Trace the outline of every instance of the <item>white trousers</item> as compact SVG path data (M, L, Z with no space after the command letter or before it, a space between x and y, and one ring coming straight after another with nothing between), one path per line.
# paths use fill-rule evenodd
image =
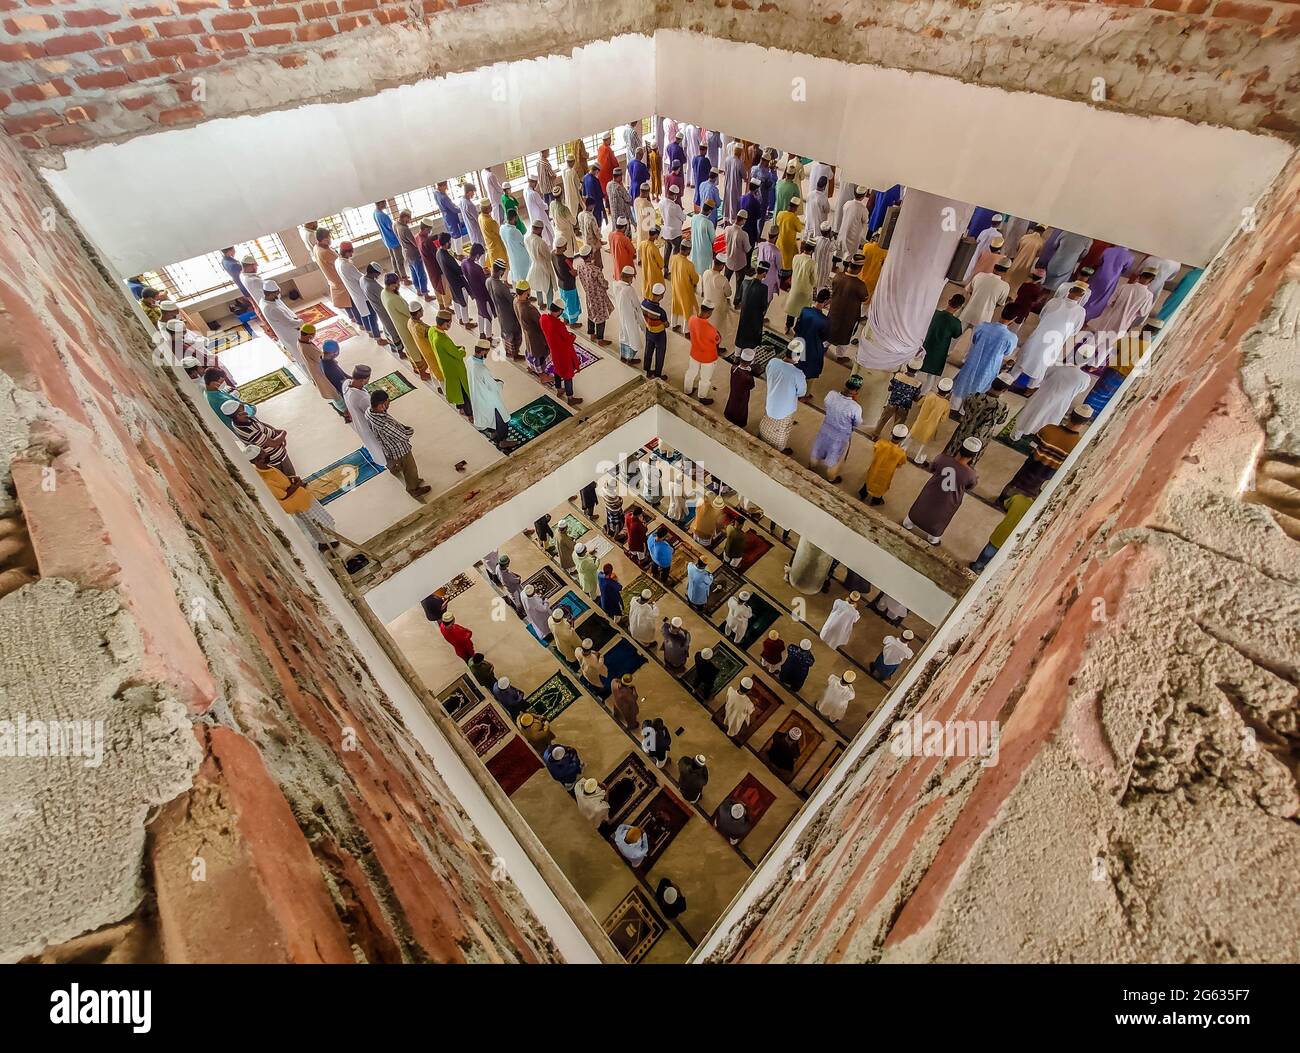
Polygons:
M690 357L684 380L684 389L686 393L690 394L698 376L698 398L708 398L711 390L711 379L716 366L716 361L702 363Z

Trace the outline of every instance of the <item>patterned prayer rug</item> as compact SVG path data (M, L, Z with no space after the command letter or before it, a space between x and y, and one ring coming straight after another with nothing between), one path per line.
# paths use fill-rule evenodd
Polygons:
M609 837L659 785L649 765L639 753L629 753L601 782L606 788L606 798L610 806L609 817L599 828L602 836Z
M574 541L580 540L592 529L574 514L570 513L563 517L554 529L558 530L562 529L567 531Z
M774 733L758 751L760 756L783 782L791 783L825 739L807 719L797 712L792 710L786 716ZM768 753L773 741L778 734L782 734L797 726L802 732L800 752L795 762L793 772L787 775L768 761Z
M758 676L752 676L753 685L749 692L749 696L754 707L752 714L746 724L732 740L742 746L771 715L781 705L781 701L770 686ZM715 711L713 721L718 727L725 728L725 704Z
M648 839L648 855L637 870L642 873L647 873L691 817L691 809L669 790L663 787L654 797L642 812L631 822L642 827Z
M472 710L484 697L481 688L467 677L462 676L458 678L437 696L444 710L452 719L457 721Z
M474 582L467 574L462 573L450 580L443 588L441 595L445 601L449 601L465 592L473 586Z
M756 826L771 805L775 800L775 794L760 782L753 773L747 773L731 792L724 801L730 800L745 805L746 816L752 826ZM718 812L716 808L713 817L716 822Z
M667 926L655 913L645 892L638 886L634 886L623 900L605 920L602 927L610 940L628 964L636 964L642 960L666 930Z
M462 732L479 757L483 757L510 732L508 727L493 705L489 703L477 711L461 724Z
M351 338L357 334L352 328L341 321L336 320L322 325L318 324L315 339L319 347L327 340L333 340L340 343Z
M557 572L549 566L545 566L523 581L524 586L533 586L537 594L545 600L565 586Z
M687 567L697 556L700 552L699 548L688 542L679 534L666 527L660 527L661 536L667 535L674 547L673 557L669 570L669 577L670 583L676 585L685 580L687 576Z
M602 563L606 554L610 552L613 547L613 543L603 534L598 533L591 539L585 542L588 553L592 555L598 562L598 565Z
M624 639L613 645L602 657L611 680L629 673L633 673L646 663L647 659L630 640Z
M513 794L537 771L542 769L543 765L537 755L522 737L514 735L506 744L486 762L487 769L508 796Z
M590 639L596 651L601 651L608 642L619 634L617 630L605 617L598 613L592 613L586 620L576 627L579 635L583 640Z
M563 608L571 614L575 623L580 616L590 609L590 605L575 592L570 589L558 600L551 604L552 609Z
M277 395L299 386L299 382L287 368L282 367L263 376L240 385L237 389L240 400L251 405L257 405Z
M845 746L836 743L803 788L803 793L810 794L814 792L845 751Z
M654 602L666 594L666 590L662 584L647 574L641 574L623 589L622 597L625 615L629 609L633 598L640 595L644 590L650 589Z
M716 670L712 684L697 684L697 666L693 666L682 677L682 681L702 699L711 699L737 675L745 666L745 660L725 644L720 641L711 645L713 653L712 661Z
M319 325L326 322L337 320L339 316L330 308L324 304L318 303L301 308L294 313L304 323Z
M517 444L516 448L530 441L571 416L569 412L553 399L547 396L542 396L511 414L508 424L508 438Z
M571 705L579 696L579 689L562 673L557 672L548 679L538 688L526 697L525 702L527 709L551 721Z
M762 537L751 529L744 532L745 544L738 570L742 572L748 569L761 558L773 547L773 543Z
M746 601L752 612L746 631L740 642L741 649L746 651L755 643L759 641L780 616L781 611L751 589L750 599Z
M589 366L600 360L600 356L581 344L576 342L574 349L577 359L576 372L580 372ZM554 376L553 362L548 359L546 370L546 374Z
M723 564L714 570L712 585L704 607L705 614L711 616L721 608L729 598L741 589L744 583L739 574L727 565Z
M718 533L713 542L709 547L713 551L718 552L724 538L726 529L734 522L743 522L745 518L738 510L729 505L724 510L719 522Z
M387 469L374 464L365 450L361 448L307 477L305 483L321 504L326 504L349 493L363 483Z
M388 393L391 402L414 390L414 386L401 372L396 371L368 382L364 387L369 394L377 390L383 390ZM345 413L345 406L341 399L331 399L330 404L341 418Z

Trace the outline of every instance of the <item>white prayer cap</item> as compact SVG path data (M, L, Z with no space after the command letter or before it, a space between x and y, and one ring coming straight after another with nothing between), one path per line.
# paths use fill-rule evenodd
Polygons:
M502 676L496 682L496 688L503 690L509 688L510 684L508 677Z
M565 747L556 745L558 746L553 747L551 751L551 758L557 760L562 760L566 754Z
M830 220L826 220L821 223L819 230L824 234L830 232L832 228L831 222Z
M979 453L983 445L982 441L977 436L969 436L963 441L962 446L963 450L970 453Z
M742 803L734 803L730 809L730 813L733 819L743 819L745 815L745 809Z
M663 295L666 291L666 287L661 283L655 283L651 290L652 294L657 295Z
M915 371L919 370L923 364L923 358L919 356L906 363L906 367L908 370Z
M246 458L250 461L254 460L261 452L261 448L255 445L250 444L243 447L242 452Z
M786 166L786 172L793 172L797 170L797 164L793 159Z
M245 265L251 264L255 264L256 262L255 258L251 255L246 255L241 259L241 263Z
M595 794L599 788L598 782L593 778L588 778L581 783L581 787L586 794Z
M850 669L845 671L841 678L843 683L850 684L856 680L856 672Z
M454 616L450 611L443 614L441 619L443 623L452 624L455 620Z
M673 628L681 628L683 623L681 617L673 617L670 623Z
M913 640L915 635L912 630L908 629L904 629L901 635L903 640L908 641Z
M178 318L176 319L172 319L165 323L165 327L172 332L185 332L185 322Z
M651 589L644 589L640 594L640 598L644 601L650 601L653 595Z
M711 311L715 309L715 305L711 302L707 300L701 300L699 306L701 310L706 310Z
M616 221L616 227L624 227L628 226L628 222L626 217L619 217Z
M267 279L263 284L263 292L266 293L280 291L280 288L274 280Z
M530 597L534 595L535 591L534 586L528 584L523 590L523 594Z
M894 426L891 433L893 438L900 441L906 438L909 433L907 425L899 424Z
M738 594L738 598L742 601L748 600L752 594L747 590L741 590Z
M789 205L793 206L797 206L802 203L800 198L798 196L794 196L789 200Z
M996 224L1002 222L1005 218L1003 214L998 213L991 216L991 223Z
M946 393L952 390L953 382L951 378L943 377L938 382L938 390L943 393Z
M803 360L806 346L804 340L797 337L789 341L788 348L790 354L794 361L798 362Z
M713 656L713 652L711 648L703 648L700 653L701 657L706 660L710 660Z
M736 214L736 219L744 219L748 218L748 214L747 210L743 209L739 209Z
M187 356L181 359L180 364L182 368L189 369L197 367L199 364L198 359L193 356Z
M802 639L799 646L803 650L811 650L812 644L810 639Z
M754 348L746 348L741 350L740 355L741 360L745 362L752 362L756 356L756 352Z
M591 638L587 638L582 640L581 646L586 650L594 650L594 644Z
M715 254L715 261L726 264L727 259L726 252L719 252Z
M584 555L586 552L586 544L579 542L575 547L574 551L576 555Z
M679 131L675 134L674 139L679 140L685 139L683 133Z
M802 729L795 727L789 730L788 734L790 739L797 742L802 736Z
M552 621L560 621L563 617L563 611L560 609L556 609L551 612L550 617Z
M999 255L994 263L994 270L1007 269L1011 266L1011 261L1006 255Z
M635 268L630 265L625 265L621 271L622 276L635 276Z
M166 299L159 302L158 307L163 311L170 311L179 310L179 305L174 300Z
M233 399L229 399L221 404L220 411L224 416L232 416L240 408L242 404L239 400Z
M850 602L854 603L858 602L861 598L861 593L855 590L851 591L848 598Z
M670 905L674 904L678 898L678 890L671 885L664 890L663 895L664 902Z
M706 756L703 754L697 754L694 759L698 764L702 765L706 764Z
M753 681L751 677L745 676L740 680L740 685L743 689L747 690L753 687Z
M679 187L674 184L668 187L668 193L675 195L680 193Z
M1093 407L1084 402L1080 402L1073 406L1071 412L1075 415L1089 420L1093 415Z
M1070 288L1077 289L1081 291L1088 291L1090 287L1087 282L1080 280L1071 283Z

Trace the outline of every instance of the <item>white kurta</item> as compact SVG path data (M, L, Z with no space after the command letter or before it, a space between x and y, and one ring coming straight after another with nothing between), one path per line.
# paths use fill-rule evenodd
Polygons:
M821 225L830 216L830 205L826 192L813 192L807 201L805 221L805 240L814 236L819 236Z
M296 349L301 327L303 323L282 299L271 301L263 299L260 305L262 313L275 334L277 340L285 351L295 362L299 361Z
M1065 349L1084 324L1085 314L1082 302L1069 301L1063 293L1049 301L1041 311L1038 324L1016 355L1016 364L1020 370L1036 380L1042 380L1049 366L1062 361Z
M551 635L550 618L550 611L544 599L535 592L532 596L525 595L523 599L525 612L527 619L539 637L545 640Z
M644 352L645 342L644 316L641 310L641 299L636 285L618 281L611 285L612 298L618 318L618 343L627 345L638 355Z
M584 173L579 172L576 167L565 169L562 176L563 195L565 203L575 216L582 209L582 199L581 184Z
M366 297L362 283L363 275L353 262L340 256L335 263L335 268L351 299L354 307L362 318L368 317L372 309Z
M869 219L869 212L864 200L855 199L845 205L840 227L841 255L847 260L861 250L866 237Z
M833 228L837 230L842 229L843 215L847 205L855 199L856 184L842 179L837 184L835 195L832 201L832 207L834 214Z
M1087 328L1098 334L1097 346L1099 356L1107 355L1119 336L1146 318L1154 304L1154 295L1151 288L1133 281L1118 286L1104 310L1087 324Z
M731 323L733 310L731 296L731 286L724 273L711 268L702 275L701 286L702 299L714 305L714 310L710 320L722 335L723 345L726 346L726 329Z
M241 278L253 304L259 308L264 296L263 288L265 280L263 276L255 272L251 273L244 272Z
M386 458L381 445L366 419L366 413L370 408L370 394L363 388L346 385L343 392L343 400L351 418L351 425L358 435L371 459L380 466L386 466Z
M823 642L834 649L844 646L850 638L854 626L861 616L856 607L846 599L841 598L836 600L819 634Z
M977 234L975 248L970 259L965 273L960 284L966 284L970 281L976 266L984 254L988 249L993 238L1001 233L997 226L991 226Z
M728 735L734 738L743 729L754 711L754 705L747 695L742 694L733 687L729 687L724 710L725 729Z
M659 611L656 603L644 601L636 597L629 607L629 632L636 641L645 645L655 644L659 621Z
M843 717L849 704L855 697L854 689L843 681L839 676L833 674L828 677L827 684L822 697L816 707L818 711L831 722L837 721Z
M1158 292L1166 286L1170 279L1176 275L1181 268L1181 264L1174 260L1152 256L1146 256L1132 273L1139 274L1144 267L1151 266L1156 270L1156 275L1149 288L1154 292Z
M525 192L524 198L530 224L534 221L541 220L543 225L543 235L548 244L554 243L554 232L547 207L541 193L529 187Z
M1025 434L1034 434L1044 426L1059 424L1074 403L1092 387L1093 378L1077 365L1069 364L1059 364L1048 369L1040 385L1019 412L1013 427L1013 439Z
M1010 292L1009 285L1003 278L992 272L977 274L971 281L968 300L958 316L963 325L977 326L993 319L995 309L1006 302Z
M549 302L554 299L554 287L556 283L556 275L553 263L553 254L549 244L536 234L529 233L525 240L531 263L527 278L532 294L543 295L543 299Z
M727 600L727 611L724 632L738 642L746 633L749 621L752 615L752 609L748 604L733 596Z
M608 818L609 806L605 796L605 791L598 786L594 794L587 794L583 788L585 780L579 778L574 787L574 795L579 813L586 819L597 826Z
M509 415L500 396L501 383L492 373L486 360L473 355L466 363L474 426L480 430L496 429L496 416L499 412L502 421L509 421Z

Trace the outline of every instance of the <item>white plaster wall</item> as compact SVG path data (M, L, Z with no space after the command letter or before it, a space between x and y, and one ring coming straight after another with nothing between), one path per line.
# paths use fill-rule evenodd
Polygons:
M1194 265L1208 263L1290 156L1290 148L1282 140L1169 118L1135 117L1043 95L984 87L941 76L856 64L710 38L681 30L659 30L655 36L656 111L841 165L852 181L880 189L898 183L1055 225Z
M66 153L63 170L42 169L44 177L112 267L124 276L184 259L350 207L359 206L573 138L594 129L615 127L649 113L653 105L654 41L647 35L627 35L574 49L573 53L498 64L387 90L365 98L218 120Z

